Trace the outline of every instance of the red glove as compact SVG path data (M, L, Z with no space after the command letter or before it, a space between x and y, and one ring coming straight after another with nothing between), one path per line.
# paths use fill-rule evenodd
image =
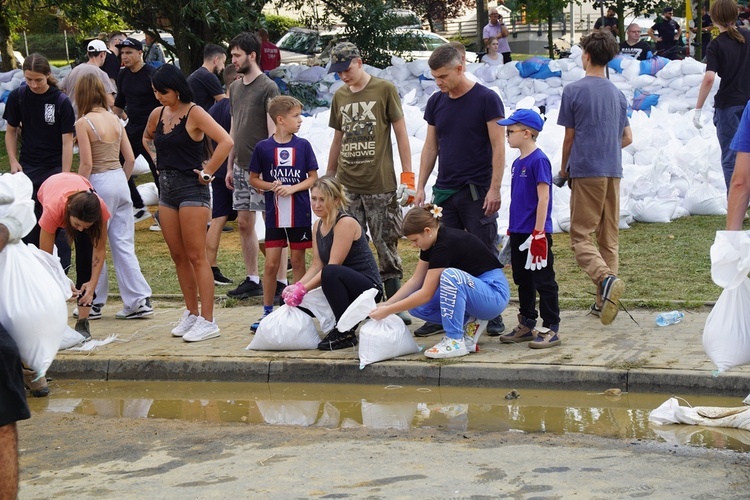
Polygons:
M402 172L400 176L400 183L397 189L397 197L398 201L401 206L407 206L413 204L416 192L415 187L415 174L412 172Z
M540 231L534 230L532 233L531 242L529 250L529 253L531 257L531 270L538 270L544 268L547 264L548 244L546 235L544 231Z

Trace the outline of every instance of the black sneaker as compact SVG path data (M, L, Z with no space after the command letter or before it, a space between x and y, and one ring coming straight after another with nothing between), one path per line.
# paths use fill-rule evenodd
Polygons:
M356 346L359 343L355 333L356 328L343 333L334 328L331 332L328 333L325 337L318 345L318 350L328 351L332 351Z
M236 289L230 290L227 294L228 297L238 299L246 299L252 297L262 296L263 292L262 285L253 281L247 276Z
M220 286L227 286L233 284L233 281L222 274L219 267L212 267L213 278L215 285Z
M444 331L442 324L438 324L426 322L420 327L414 331L414 335L418 337L426 337L430 336L435 335Z
M600 318L601 323L605 325L611 324L616 317L619 309L619 300L625 289L625 283L614 275L610 275L603 279L600 285L602 293L602 304Z
M279 281L277 281L276 286L274 297L274 304L279 306L284 304L284 302L281 296L281 295L283 291L286 287L287 285Z
M502 316L498 315L497 317L490 320L487 327L487 332L488 336L495 337L500 336L505 329L505 327Z
M74 329L84 337L84 341L87 341L91 339L90 329L89 324L89 319L77 319Z

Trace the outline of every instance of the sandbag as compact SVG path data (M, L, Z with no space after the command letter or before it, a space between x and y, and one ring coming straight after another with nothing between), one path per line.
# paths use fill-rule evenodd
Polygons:
M640 74L655 75L671 61L665 57L657 56L650 59L640 61Z
M141 197L144 204L147 205L157 205L159 201L158 191L154 182L149 182L137 186L138 193Z
M271 351L316 349L320 341L318 334L311 317L296 307L282 305L260 321L259 326L252 341L245 349L250 350L264 350Z
M34 213L34 202L31 197L33 189L32 183L26 174L21 172L16 174L0 174L0 221L9 230L10 242L14 242L25 236L32 230L36 223L36 217Z
M141 175L145 175L151 173L149 165L147 161L143 156L139 154L135 161L134 167L131 175L134 176Z
M365 323L360 329L358 351L361 369L370 364L400 356L419 352L420 348L416 343L410 331L399 317L394 314L380 320L371 320Z
M716 366L719 373L734 367L750 363L750 290L750 280L747 276L750 271L750 231L717 231L714 243L711 248L712 280L719 286L724 288L717 301L706 320L703 335L703 346L707 355Z
M47 267L35 255L35 251L21 242L7 245L0 255L0 322L17 344L23 363L36 373L37 378L43 377L60 347L67 320L66 298L55 279L49 272Z
M321 329L325 334L329 332L336 326L336 321L335 316L323 292L321 286L310 291L304 296L300 306L311 311L319 321Z

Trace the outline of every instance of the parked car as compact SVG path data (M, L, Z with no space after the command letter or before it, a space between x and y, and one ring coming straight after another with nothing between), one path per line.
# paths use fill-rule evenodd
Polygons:
M330 52L337 42L342 41L344 36L343 28L339 27L333 30L324 31L302 28L291 28L277 43L281 53L281 64L300 63L311 65L327 65L330 59ZM398 44L389 45L386 50L407 60L428 59L435 48L449 42L443 37L431 32L416 28L400 28L395 31L400 35L407 35L400 39ZM474 52L467 52L467 61L473 61L477 58Z
M180 68L179 59L174 52L163 44L159 43L164 54L166 62L174 65ZM174 46L174 39L172 34L167 32L159 31L159 37L167 44ZM141 31L136 31L128 34L128 36L140 41L145 45L145 33Z

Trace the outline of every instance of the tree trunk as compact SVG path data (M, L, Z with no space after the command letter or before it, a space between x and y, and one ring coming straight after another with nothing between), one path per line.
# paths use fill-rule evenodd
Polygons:
M11 36L12 35L10 26L8 22L8 18L7 13L3 12L4 8L0 12L0 57L2 57L2 61L1 68L3 73L18 68L15 58Z
M553 18L551 13L549 13L547 21L548 24L547 29L547 34L549 51L549 55L550 59L555 59L555 53L554 51L555 45L553 41Z
M476 33L476 52L483 52L485 49L483 37L483 28L488 22L488 17L487 0L477 0L476 3L477 14L476 19L477 26Z

